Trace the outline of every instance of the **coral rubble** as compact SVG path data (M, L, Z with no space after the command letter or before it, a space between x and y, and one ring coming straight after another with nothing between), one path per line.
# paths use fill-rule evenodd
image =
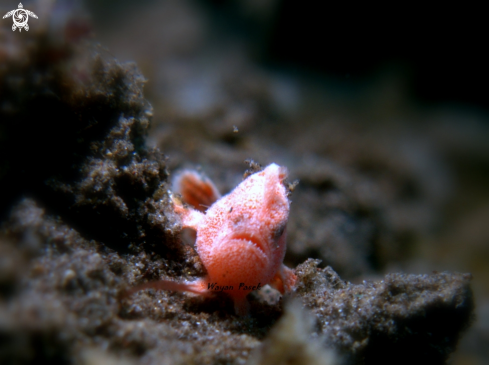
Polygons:
M297 292L307 307L311 308L317 319L318 331L322 336L325 343L343 352L351 363L380 364L392 363L393 359L400 364L413 364L419 357L432 364L443 364L456 345L460 332L466 329L471 322L474 304L469 283L471 278L470 274L440 273L427 275L388 274L383 280L355 285L344 281L329 267L322 269L317 268L319 261L310 259L296 268L300 282Z
M158 150L147 148L144 144L153 107L143 98L144 79L134 64L122 64L105 58L96 47L81 46L72 42L62 43L57 37L46 30L31 32L24 38L16 39L16 52L11 51L7 44L3 45L3 65L0 71L0 97L2 101L0 112L2 142L0 149L2 155L0 183L4 191L10 191L1 207L0 214L5 217L12 203L26 195L34 196L50 211L73 223L83 233L121 251L129 246L136 248L151 241L168 242L151 250L160 253L173 244L172 238L178 226L169 207L167 176L164 157ZM178 252L178 246L173 245L173 250Z

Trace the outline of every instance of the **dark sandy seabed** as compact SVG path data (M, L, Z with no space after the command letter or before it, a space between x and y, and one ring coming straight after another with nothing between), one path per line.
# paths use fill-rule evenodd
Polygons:
M145 79L135 64L118 62L106 49L87 38L91 28L83 13L63 11L62 20L50 21L47 10L29 32L15 33L2 23L0 44L0 182L2 189L0 247L0 364L107 364L414 364L475 363L484 357L487 324L474 320L475 299L471 287L472 274L433 271L451 260L433 260L440 252L474 263L476 255L488 255L478 244L486 233L475 234L454 211L462 210L476 222L485 220L487 209L469 210L451 184L461 165L477 156L479 163L488 165L487 125L474 122L469 130L449 110L429 113L430 123L411 124L396 119L397 100L389 85L365 105L308 84L257 67L238 50L211 51L200 58L193 56L205 47L205 34L210 32L203 16L186 2L168 2L159 9L137 14L139 19L163 13L159 34L173 34L154 55L160 69L142 65L155 80L148 92L156 112L142 93ZM181 226L170 199L172 173L182 167L197 167L214 180L223 193L240 183L250 158L264 165L275 162L288 168L290 181L301 180L293 192L288 230L286 264L295 270L299 280L295 292L281 299L270 287L250 295L251 316L235 317L231 300L223 296L200 298L181 293L147 290L122 299L122 292L135 285L160 278L190 279L206 274L195 249L180 236ZM482 306L487 307L488 290L478 283ZM131 42L131 23L117 37ZM358 110L372 120L367 129L359 121ZM468 167L464 172L466 188L475 173ZM457 358L452 355L460 339L465 337ZM485 279L487 272L480 265L473 268ZM420 118L415 109L408 109L412 119ZM109 33L103 37L117 49ZM171 19L179 18L180 29ZM406 274L411 271L430 274Z

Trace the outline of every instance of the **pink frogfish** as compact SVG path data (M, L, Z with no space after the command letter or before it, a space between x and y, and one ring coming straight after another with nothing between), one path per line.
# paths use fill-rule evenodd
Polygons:
M286 229L290 206L288 191L284 181L287 176L287 169L272 163L264 169L249 176L243 181L229 194L221 197L212 182L193 171L187 170L178 175L176 180L177 190L181 195L183 200L194 207L189 207L174 199L175 211L180 215L183 228L189 228L196 231L195 247L200 258L207 271L207 276L195 280L182 282L163 280L147 283L134 288L130 292L148 288L189 292L205 296L211 295L217 291L226 293L233 299L236 315L246 315L249 311L247 294L268 284L283 294L293 291L297 278L293 271L283 264L286 248ZM210 205L206 211L201 207Z

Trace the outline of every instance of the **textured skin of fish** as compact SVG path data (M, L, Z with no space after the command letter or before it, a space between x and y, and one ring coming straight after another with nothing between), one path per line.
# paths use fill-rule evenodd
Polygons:
M277 289L283 294L292 291L296 283L296 275L283 264L286 248L286 228L290 206L286 187L283 182L287 175L287 169L272 163L262 171L252 174L242 182L230 193L217 200L204 212L188 207L174 200L175 210L181 217L182 227L194 229L197 233L195 246L198 254L207 271L207 276L190 282L177 282L166 280L150 283L134 288L131 292L146 288L185 291L207 296L216 291L225 292L233 299L236 313L245 316L249 311L247 296L250 292L267 284ZM218 198L217 190L209 180L199 180L199 174L188 171L179 176L180 183L188 189L198 191L194 196L210 191Z

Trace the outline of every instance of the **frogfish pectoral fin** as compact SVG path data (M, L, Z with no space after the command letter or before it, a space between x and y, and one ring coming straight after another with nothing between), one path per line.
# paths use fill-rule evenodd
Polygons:
M129 296L139 291L146 289L164 290L184 292L188 292L203 296L211 296L212 292L207 288L207 281L204 277L193 281L187 282L181 282L169 280L162 280L144 283L136 286L126 291L125 296Z
M246 296L244 297L240 297L234 298L233 297L235 314L241 317L243 317L249 315L250 309L250 305L248 300Z
M291 269L282 264L281 268L278 271L274 277L270 282L269 285L278 290L282 294L288 293L292 291L295 286L297 281L297 277Z

